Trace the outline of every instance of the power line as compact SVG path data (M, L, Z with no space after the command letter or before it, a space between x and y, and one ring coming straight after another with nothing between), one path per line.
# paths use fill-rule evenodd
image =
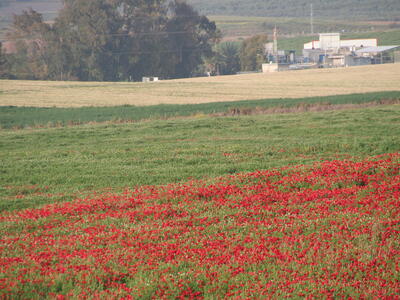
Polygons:
M204 50L208 50L211 48L207 47L197 47L195 48L185 48L172 50L150 51L137 51L115 52L109 52L105 54L109 54L113 55L134 54L138 55L142 54L153 54L151 53L159 54L176 53L180 54L185 53L194 53L203 52ZM44 63L46 59L43 57L37 57L35 58L30 58L28 62L28 69L30 63L40 62ZM32 76L32 73L18 72L18 76ZM117 65L119 69L121 64L118 59Z
M102 52L102 54L109 55L120 55L131 54L135 55L146 54L156 54L177 53L183 53L202 52L208 50L210 50L210 47L204 47L184 48L183 47L179 49L169 50L155 50L149 51L151 50L143 51L123 51L119 52L115 51L106 51ZM30 58L28 59L28 63L30 62L43 61L46 59L42 57L37 57L35 58Z
M195 48L186 48L171 50L150 51L136 51L116 52L110 52L110 54L122 55L125 54L140 54L165 53L171 53L194 52L202 52L211 48L209 47L197 47Z
M155 20L164 18L171 19L171 16L163 15L153 15L148 16L132 16L134 20L148 20L153 19ZM190 18L188 19L195 17L192 15L184 14L181 14L177 15L172 15L173 18ZM6 17L0 16L0 21L7 21L9 22L13 21L13 17L12 16L8 16ZM58 12L56 12L44 12L47 14L54 14ZM42 12L38 12L39 14L43 14ZM46 21L43 22L49 22L50 20ZM202 17L202 15L199 15L199 17ZM16 16L21 16L19 15L18 15Z
M114 33L106 34L108 33L102 34L89 34L92 36L102 36L100 37L109 36L117 36L122 37L126 36L133 37L141 36L160 35L165 35L163 34L171 35L175 35L182 34L191 33L194 31L188 30L184 31L164 31L150 32L128 33ZM0 40L0 42L15 41L23 40L24 41L31 41L36 39L40 39L43 37L41 36L32 36L28 38L16 38L9 40Z

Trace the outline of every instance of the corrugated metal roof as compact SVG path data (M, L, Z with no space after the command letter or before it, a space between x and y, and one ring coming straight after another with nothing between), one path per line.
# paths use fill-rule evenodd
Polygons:
M357 54L364 53L378 53L387 51L400 47L400 46L396 45L391 45L393 46L384 46L368 47L361 49L357 50L356 52Z

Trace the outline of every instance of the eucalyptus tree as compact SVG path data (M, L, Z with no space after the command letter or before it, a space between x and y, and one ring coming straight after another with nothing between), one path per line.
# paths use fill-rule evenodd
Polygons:
M0 78L7 78L8 76L7 71L7 61L5 56L3 52L3 49L1 41L0 43Z
M15 77L29 79L46 79L48 76L49 65L48 54L48 45L46 41L48 40L51 30L51 26L43 22L42 15L31 9L20 14L14 17L11 29L7 34L7 39L13 42L14 53L6 58L10 63L8 72L14 75Z
M55 22L54 27L57 31L58 41L62 46L58 49L64 49L64 53L68 58L67 72L81 80L96 80L100 81L109 80L116 80L118 77L118 57L113 53L119 50L119 40L122 38L118 36L121 28L121 21L118 12L115 8L115 4L108 1L98 0L64 0L64 6Z
M264 54L265 44L268 40L268 36L264 34L260 35L256 35L243 41L240 51L240 63L242 71L257 71L261 69L261 65L265 60Z
M220 39L221 35L214 22L210 22L205 16L201 16L190 6L184 2L180 1L174 1L169 4L170 16L166 25L166 30L168 33L168 40L171 51L167 58L174 62L174 69L172 75L175 77L189 77L194 70L202 63L204 57L208 57L213 56L212 45L217 43Z
M70 79L97 81L139 80L143 76L149 75L167 78L188 77L202 62L203 58L212 55L212 44L218 41L220 35L214 23L209 21L205 16L200 16L191 6L180 0L63 0L63 7L52 25L44 23L40 14L33 11L26 12L15 18L10 37L16 42L22 39L19 33L22 31L26 43L21 45L20 54L25 57L19 60L20 65L27 69L25 73L32 74L32 78L44 78L61 80ZM32 48L32 36L38 36L37 42L41 43L40 47ZM32 57L37 64L36 68L29 67L28 56ZM24 21L29 25L24 27ZM44 71L40 70L39 65Z

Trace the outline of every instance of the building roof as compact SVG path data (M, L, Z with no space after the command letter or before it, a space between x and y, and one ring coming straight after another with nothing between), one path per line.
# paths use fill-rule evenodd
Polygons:
M340 36L340 33L321 33L318 35L323 36Z
M385 46L367 47L363 48L356 51L357 54L366 53L379 53L387 51L400 47L400 46L396 45L391 45L393 46Z

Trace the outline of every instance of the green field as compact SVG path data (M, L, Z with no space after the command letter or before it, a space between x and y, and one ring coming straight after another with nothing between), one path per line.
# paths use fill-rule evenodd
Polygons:
M278 1L280 0L254 0L250 1L240 0L221 0L217 1L205 0L189 0L188 2L204 14L209 14L251 16L288 17L293 17L308 18L310 14L310 4L313 3L315 16L330 20L354 21L361 20L398 20L398 14L400 7L400 3L395 0L342 0L320 1L294 0Z
M390 31L374 31L370 32L350 33L346 33L341 35L341 39L368 39L377 38L379 46L390 45L400 45L400 30L392 30ZM320 38L316 35L314 36L301 36L290 38L281 38L278 43L279 43L279 49L288 50L296 50L296 53L302 54L303 44L313 40L317 40Z
M37 206L47 203L70 200L79 196L111 189L116 192L126 187L153 184L162 184L185 181L189 178L213 178L221 175L335 158L360 157L399 151L400 147L400 105L391 105L349 110L231 117L217 117L199 116L192 118L145 121L129 124L104 124L57 128L13 130L0 130L0 166L1 196L0 210L11 210Z
M257 34L265 33L271 36L276 25L280 35L303 35L310 32L310 23L309 19L303 18L284 18L258 17L236 16L209 16L210 19L216 22L217 27L221 30L225 39L235 39L248 37ZM364 31L371 30L371 26L365 23L349 22L341 22L330 20L315 20L315 26L316 30L325 32L330 31L344 30L349 31Z
M272 35L275 26L277 27L279 35L285 39L289 36L293 36L302 40L306 39L306 42L311 39L310 34L311 31L309 18L287 18L281 17L277 18L269 17L226 16L217 16L213 15L208 17L216 23L217 27L222 31L224 38L230 40L244 38L257 34L265 34ZM388 35L390 40L393 33L397 37L399 24L387 22L377 22L346 20L314 19L314 33L325 32L343 32L346 39L349 35L355 38L360 35L360 38L375 37L381 35Z
M96 123L107 122L115 123L132 122L144 120L166 119L170 118L196 116L207 114L224 114L228 115L239 110L246 114L252 114L258 111L276 108L294 108L305 109L305 106L327 104L331 105L352 104L362 104L387 100L400 100L400 91L395 91L391 92L383 92L364 94L356 94L335 96L292 99L274 99L247 101L222 102L187 105L173 105L169 104L150 106L136 106L96 107L70 108L53 108L0 106L0 128L7 129L35 128L46 127L56 127L72 125L77 125L96 122Z

